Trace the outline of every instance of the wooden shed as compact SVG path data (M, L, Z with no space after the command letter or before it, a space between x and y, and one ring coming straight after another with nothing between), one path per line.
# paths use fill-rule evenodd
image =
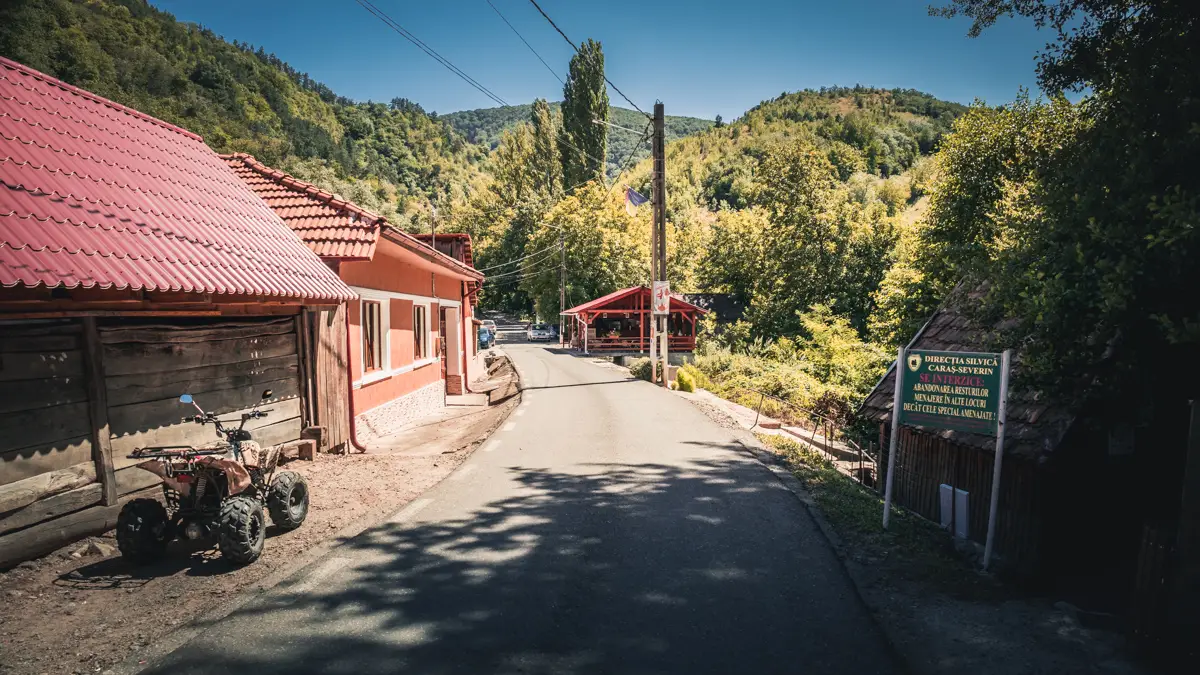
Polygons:
M1152 402L1146 416L1123 414L1122 409L1072 405L1021 383L1019 351L1014 358L1014 386L1010 388L1005 453L1002 466L995 547L999 567L1032 585L1086 609L1127 616L1161 616L1169 554L1179 525L1192 404L1176 392ZM937 523L942 520L941 485L966 493L968 539L981 545L985 540L994 462L994 436L901 425L893 486L895 503ZM912 339L909 348L948 351L988 351L991 329L974 324L968 311L973 295L957 291ZM890 369L861 405L859 416L878 424L880 447L888 448L895 375Z
M74 538L110 528L125 497L158 482L125 456L136 447L208 441L211 430L181 421L189 412L177 399L190 392L205 409L224 415L251 408L265 388L273 390L270 415L247 426L261 443L272 444L297 439L310 422L312 388L305 385L311 366L299 319L303 307L335 307L356 296L196 135L0 58L0 360L0 568L54 548Z

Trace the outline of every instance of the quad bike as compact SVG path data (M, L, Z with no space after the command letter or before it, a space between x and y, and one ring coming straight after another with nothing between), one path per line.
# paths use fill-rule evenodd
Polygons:
M220 440L203 446L165 446L137 448L127 458L149 460L137 465L162 479L165 504L153 498L134 499L125 505L118 516L116 539L122 555L140 564L161 557L168 543L181 535L189 541L215 537L222 556L236 565L250 564L259 558L264 547L266 527L264 505L275 525L288 531L302 525L309 510L309 490L304 476L293 471L274 472L279 456L278 446L263 450L244 427L249 420L265 417L271 409L259 410L259 406L272 395L268 389L251 411L241 415L241 423L234 429L232 420L218 420L216 414L203 411L188 393L179 398L180 403L193 405L200 413L183 419L198 424L213 424Z

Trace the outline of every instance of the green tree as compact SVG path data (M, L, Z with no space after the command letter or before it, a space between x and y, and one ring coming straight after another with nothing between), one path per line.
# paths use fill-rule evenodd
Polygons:
M560 148L563 160L564 189L604 176L608 131L606 124L609 120L609 102L604 74L604 56L599 42L588 39L570 61L568 80L564 87L564 100L562 104L563 130Z
M1087 90L1070 133L1058 134L1052 122L1026 163L1028 179L1013 179L1009 167L970 169L1000 176L991 195L962 199L963 230L998 228L1007 233L984 272L989 285L986 307L1011 320L1006 342L1021 341L1023 371L1046 386L1081 397L1098 391L1142 404L1166 396L1183 397L1195 395L1194 349L1200 342L1200 298L1185 290L1200 287L1200 228L1200 169L1194 160L1200 150L1195 121L1200 118L1200 14L1195 3L1106 1L1061 3L1036 0L956 0L940 13L973 18L972 36L1006 16L1021 16L1049 28L1054 40L1039 57L1038 76L1046 91ZM991 216L976 216L984 206L991 206Z
M561 229L566 253L568 297L579 303L622 288L645 283L649 276L649 222L631 217L625 210L622 199L599 184L592 183L582 187L556 204L534 227L527 244L529 250L537 251L556 247ZM544 319L553 319L559 312L559 275L558 256L548 260L531 259L521 267L526 275L521 283L521 289L531 297L537 314Z
M562 129L560 117L554 114L545 99L536 99L532 105L531 120L533 127L533 152L530 158L531 170L536 179L539 191L549 197L556 198L561 195L563 187L562 160L558 137Z

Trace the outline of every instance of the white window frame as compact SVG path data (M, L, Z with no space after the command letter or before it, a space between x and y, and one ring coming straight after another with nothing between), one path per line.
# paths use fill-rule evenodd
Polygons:
M439 359L434 355L429 355L432 345L434 330L430 319L432 315L431 306L436 303L441 307L451 307L461 309L461 302L457 300L379 290L353 286L351 287L359 296L360 302L364 300L381 302L381 328L384 334L383 341L383 361L385 368L369 373L365 373L365 359L360 358L359 369L359 379L353 383L353 388L358 389L366 385L437 363ZM425 306L426 325L425 358L397 368L390 368L391 347L390 342L390 301L395 299L412 301L414 307ZM363 323L362 307L360 303L360 330Z
M390 304L387 300L362 296L360 293L359 308L361 343L363 352L360 356L358 385L377 381L391 376L390 350ZM380 308L380 332L381 360L379 369L366 372L366 317L365 306L367 302L377 303Z
M414 347L414 362L420 362L430 359L430 343L431 339L430 330L430 325L431 303L424 303L414 302L412 306L413 314L412 318ZM418 341L416 326L416 314L418 309L422 310L425 336L423 340ZM416 348L418 344L422 347L418 356Z

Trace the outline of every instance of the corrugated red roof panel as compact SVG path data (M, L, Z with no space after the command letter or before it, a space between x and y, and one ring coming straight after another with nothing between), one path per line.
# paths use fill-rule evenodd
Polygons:
M265 203L246 187L198 136L0 57L0 286L98 288L238 294L336 300L355 298L354 293L309 250Z

